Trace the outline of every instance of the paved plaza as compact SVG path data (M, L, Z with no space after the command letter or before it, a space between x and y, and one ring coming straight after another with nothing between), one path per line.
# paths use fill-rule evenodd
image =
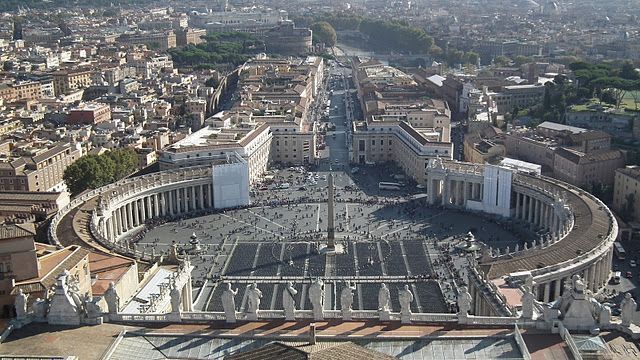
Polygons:
M323 277L327 288L326 310L340 309L337 297L346 278L358 283L353 309L372 310L377 309L376 296L381 281L391 282L392 294L409 282L416 297L413 307L415 312L449 312L456 298L451 281L465 282L465 273L460 271L468 256L455 245L462 244L467 233L472 232L477 240L495 248L520 245L532 235L525 232L518 236L518 226L495 222L479 215L427 205L424 197L417 191L384 192L374 189L375 177L366 175L359 177L335 170L337 184L335 214L336 240L345 249L344 253L328 256L320 253L320 245L325 241L328 206L325 172L311 173L297 168L277 171L271 184L256 185L251 207L206 214L154 224L129 240L146 253L168 253L175 242L179 250L191 254L197 310L222 311L220 300L222 288L218 285L227 280L239 288L238 303L241 312L246 305L245 286L255 280L263 294L261 309L282 309L281 294L285 280L293 280L299 292L298 308L311 309L306 293L307 284L314 278ZM286 182L290 184L289 189L259 190L263 186L272 187ZM399 303L393 302L392 310L399 310Z

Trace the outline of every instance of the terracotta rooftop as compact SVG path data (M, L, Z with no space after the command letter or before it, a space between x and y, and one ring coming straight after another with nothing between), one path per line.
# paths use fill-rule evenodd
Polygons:
M92 276L96 274L96 279L92 284L92 294L95 296L100 296L105 292L108 287L110 282L116 282L128 271L131 266L135 264L135 260L128 259L121 256L102 253L93 251L89 253L89 266Z
M34 225L30 223L25 224L3 225L0 228L0 240L17 238L24 237L35 236L36 233Z

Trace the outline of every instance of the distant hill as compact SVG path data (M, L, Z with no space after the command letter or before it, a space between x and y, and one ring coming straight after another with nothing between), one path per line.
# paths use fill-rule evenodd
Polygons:
M63 7L68 8L74 7L76 6L101 8L113 6L127 5L142 5L157 2L153 0L72 0L0 0L0 12L18 10L19 7L23 8L40 9ZM164 4L168 5L173 1L169 0L164 2Z

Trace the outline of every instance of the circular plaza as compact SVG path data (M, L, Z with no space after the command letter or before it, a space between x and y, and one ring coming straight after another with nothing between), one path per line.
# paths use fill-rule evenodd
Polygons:
M491 299L476 299L483 286L496 292L496 285L488 280L527 272L538 278L536 293L540 301L553 299L561 282L577 273L582 274L595 291L606 282L604 264L611 255L611 244L616 232L608 210L587 193L554 184L545 178L518 174L513 181L510 215L504 216L466 207L483 194L481 167L465 168L464 163L455 162L431 169L427 188L408 183L398 190L379 190L379 181L388 180L390 173L369 166L356 173L340 168L313 173L301 168L274 170L262 181L251 186L251 204L225 209L213 209L211 167L190 168L161 172L126 180L88 193L77 199L54 219L49 235L53 242L71 238L69 227L79 240L84 217L90 242L144 262L151 263L177 257L188 257L193 268L191 275L193 310L221 312L222 284L229 282L240 289L237 302L241 313L247 304L246 288L255 282L263 295L260 310L282 310L282 292L289 281L298 290L297 307L302 310L311 309L306 287L320 277L325 285L325 310L338 310L340 290L347 284L355 284L353 310L377 310L377 291L384 282L392 293L391 311L398 311L397 291L408 284L416 298L411 307L415 313L454 313L458 286L474 283L471 293L479 305ZM329 254L322 251L327 242L329 211L327 176L330 172L335 177L335 189L333 210L335 241L343 251ZM573 255L557 250L560 245L570 246L581 240L580 248ZM481 306L475 309L476 313L490 312ZM514 312L506 304L503 309L506 314Z

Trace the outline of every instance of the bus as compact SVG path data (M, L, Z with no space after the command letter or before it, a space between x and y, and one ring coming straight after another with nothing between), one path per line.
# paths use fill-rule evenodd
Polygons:
M625 250L620 242L614 242L614 252L616 256L619 260L625 260L626 256L626 254Z
M397 191L401 190L401 186L402 187L400 183L388 182L379 182L379 189L382 190L390 190Z

